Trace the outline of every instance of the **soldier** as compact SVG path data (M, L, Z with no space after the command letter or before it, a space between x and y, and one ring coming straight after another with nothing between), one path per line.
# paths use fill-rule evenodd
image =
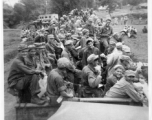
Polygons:
M40 71L35 69L32 64L29 68L26 64L25 59L27 55L28 49L27 45L21 44L20 46L19 44L18 50L19 52L17 57L14 61L11 66L10 71L8 78L8 84L10 89L13 90L17 91L21 101L19 102L29 102L29 99L30 99L30 102L36 104L41 105L45 103L46 102L38 98L37 94L40 92L40 89L38 81L39 79L39 74L41 74L41 72ZM29 98L25 98L27 99L25 100L22 98L26 91L26 95L28 90L29 90L29 97L31 96L31 99ZM34 52L32 51L30 51L30 56L34 54ZM23 96L20 96L21 95Z
M88 55L95 54L100 56L100 53L98 48L93 46L93 39L92 38L88 38L86 43L87 47L84 51L83 54L82 62L83 66L87 65L87 58L90 56ZM99 58L99 60L100 60L100 59Z
M67 58L63 57L64 58L60 58L57 62L57 68L53 69L50 73L48 77L47 90L47 94L50 99L51 103L52 102L54 101L54 97L56 102L56 99L60 96L64 97L65 98L72 98L74 96L73 92L69 92L65 81L64 79L67 75L67 70L66 70L70 63L70 62Z
M100 47L102 43L104 47L104 51L102 51L100 52L105 52L106 49L108 48L109 42L110 37L113 35L113 29L110 25L111 21L111 19L107 19L106 22L105 26L102 27L99 32L100 36ZM99 49L102 50L102 48Z
M96 97L101 97L102 92L99 88L98 90L98 86L101 82L101 78L102 78L100 71L98 71L94 68L98 65L98 62L99 56L94 54L91 54L87 59L88 65L83 68L82 73L82 82L83 86L82 88L84 89L83 94L84 92L84 97L88 97L88 93L90 98L91 97L92 97L93 94Z
M125 76L112 87L110 89L106 94L105 97L112 98L130 98L135 102L143 102L144 98L144 96L138 92L136 90L133 84L133 82L135 78L135 72L131 70L126 70L125 72Z

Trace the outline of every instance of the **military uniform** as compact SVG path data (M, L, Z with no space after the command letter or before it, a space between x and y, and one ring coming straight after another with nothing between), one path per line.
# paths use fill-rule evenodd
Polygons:
M95 47L92 49L88 49L87 47L84 51L82 61L83 66L87 65L87 59L89 55L93 54L100 55L99 49ZM99 60L100 62L100 59Z
M107 49L109 42L109 37L113 34L113 30L111 26L105 26L101 28L99 32L100 36L100 46L102 43L105 48L106 49ZM102 49L101 47L100 50Z
M83 87L81 88L85 91L83 91L84 96L89 96L86 94L91 94L91 98L92 97L92 93L95 97L101 97L102 91L96 87L93 88L92 85L93 87L94 82L96 79L99 80L101 79L101 76L97 74L97 71L89 65L88 65L84 67L82 71L82 81Z
M35 68L34 70L33 63L31 62L30 61L28 65L30 66L29 68L26 64L26 61L21 57L18 56L14 61L12 64L8 78L8 82L9 88L13 90L14 89L18 91L19 92L23 90L27 90L29 86L31 95L33 97L39 93L40 91L39 83L38 82L39 76L40 75L36 74ZM30 99L29 97L28 99Z

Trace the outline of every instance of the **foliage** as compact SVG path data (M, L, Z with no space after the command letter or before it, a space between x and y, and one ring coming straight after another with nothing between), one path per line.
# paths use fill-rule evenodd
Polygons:
M104 6L106 6L107 4L108 8L109 14L111 17L111 13L115 10L118 3L116 0L103 0L102 2L101 0L101 5Z
M3 20L4 24L8 26L9 27L13 27L16 23L17 25L17 19L15 15L15 13L12 7L4 3L3 4Z
M129 4L133 6L137 6L139 4L143 2L147 2L147 0L123 0L122 4L123 2L123 5L125 5Z
M133 5L131 6L135 6L141 3L143 1L141 0L128 0L128 4Z
M64 14L68 14L71 10L76 8L80 8L80 5L79 7L80 3L86 4L84 2L84 0L80 1L82 0L50 0L49 5L50 3L51 8L51 12L54 13L60 14L58 15L61 16ZM89 1L91 0L87 0Z
M5 3L3 3L3 9L4 15L3 13L4 21L4 25L6 25L10 27L14 27L15 25L20 23L21 21L26 22L37 19L38 16L42 14L47 14L56 13L60 15L58 16L61 16L65 14L67 14L73 9L78 8L76 9L94 8L94 9L101 4L102 6L107 5L108 5L108 10L110 15L113 11L114 11L117 6L117 5L126 4L136 5L140 3L140 2L147 1L145 0L20 0L20 3L16 3L14 7L14 8L10 6ZM125 1L125 3L123 2Z

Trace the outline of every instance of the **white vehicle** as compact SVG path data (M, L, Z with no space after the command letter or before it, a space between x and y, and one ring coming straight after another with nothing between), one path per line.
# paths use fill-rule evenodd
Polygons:
M49 22L53 20L58 19L58 14L47 14L43 15L40 15L38 16L38 20L41 20L43 22Z

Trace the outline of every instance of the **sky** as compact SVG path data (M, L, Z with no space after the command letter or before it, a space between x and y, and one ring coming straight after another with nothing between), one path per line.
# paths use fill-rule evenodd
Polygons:
M8 4L13 7L15 4L16 3L20 1L18 0L2 0Z

